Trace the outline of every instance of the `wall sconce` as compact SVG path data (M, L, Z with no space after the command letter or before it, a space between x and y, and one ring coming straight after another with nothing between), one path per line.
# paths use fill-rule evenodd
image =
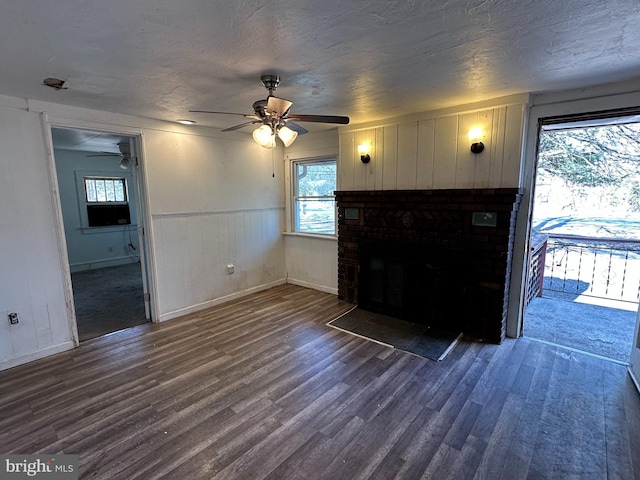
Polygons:
M366 164L370 162L371 159L369 153L371 148L371 144L361 144L357 146L358 153L360 156L361 161Z
M481 153L484 149L484 144L480 141L483 136L483 129L480 127L475 127L470 129L468 133L468 138L471 143L471 152L475 154Z

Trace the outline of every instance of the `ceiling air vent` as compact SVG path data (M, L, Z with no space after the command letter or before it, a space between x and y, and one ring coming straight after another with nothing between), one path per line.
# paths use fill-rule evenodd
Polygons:
M67 87L64 87L65 80L63 80L51 77L50 77L43 79L43 85L45 85L57 90L67 89Z

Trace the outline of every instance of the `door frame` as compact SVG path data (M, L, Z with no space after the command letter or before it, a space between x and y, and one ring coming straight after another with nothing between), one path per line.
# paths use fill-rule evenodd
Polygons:
M625 120L640 124L640 108L600 112L596 112L592 114L582 114L540 119L538 125L536 147L536 167L534 172L533 185L531 192L531 213L529 223L529 230L528 234L531 235L533 214L535 206L535 189L538 172L538 158L540 151L540 139L546 127L552 127L568 129L572 129L587 128L591 126L612 126L626 123ZM634 335L632 340L633 346L638 345L638 370L640 373L640 345L638 342L638 328L640 324L637 323ZM531 280L531 263L527 258L526 269L525 285L528 285ZM633 357L633 350L629 354L629 369L633 376L631 369L631 360ZM640 322L640 305L639 303L637 313L639 315L638 322ZM523 331L526 326L523 321L521 327ZM527 307L525 303L523 311L526 312ZM553 128L551 128L547 131L553 131Z
M552 119L577 119L581 116L592 115L621 116L640 113L640 90L635 82L622 82L622 83L557 93L530 95L527 115L525 119L523 154L520 171L519 185L524 191L518 213L514 241L514 254L512 262L512 273L510 284L506 334L510 337L517 338L522 336L526 295L526 281L528 274L528 259L533 201L533 193L537 161L539 134L542 122Z
M132 137L135 148L136 158L131 167L137 171L134 173L136 201L136 214L138 229L141 265L143 280L150 299L145 299L145 313L152 322L157 323L157 297L150 231L149 225L150 217L148 210L148 192L146 186L146 172L144 166L144 144L141 129L128 127L114 127L114 125L80 121L70 122L66 119L57 119L44 112L41 115L41 123L45 142L47 162L52 190L52 201L55 213L56 234L58 239L59 258L61 263L69 329L72 340L75 346L79 346L79 341L74 303L69 260L56 167L52 133L51 128L61 128L111 133Z
M636 323L636 327L633 346L632 347L628 369L630 375L639 393L640 393L640 309L639 309Z

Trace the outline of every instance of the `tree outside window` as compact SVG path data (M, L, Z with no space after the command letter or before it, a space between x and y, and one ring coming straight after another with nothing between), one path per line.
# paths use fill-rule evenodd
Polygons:
M84 180L86 199L86 203L110 203L114 202L123 203L127 202L126 185L126 180L123 178L109 178L85 177Z

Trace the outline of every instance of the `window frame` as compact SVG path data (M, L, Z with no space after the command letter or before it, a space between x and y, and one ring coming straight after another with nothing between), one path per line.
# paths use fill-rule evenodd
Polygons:
M103 233L111 231L121 231L124 225L94 226L90 226L87 209L90 205L126 205L129 209L131 223L125 226L130 227L136 225L135 208L135 199L131 197L131 186L133 181L132 177L128 172L122 173L116 171L94 170L74 170L74 174L76 189L76 200L78 220L78 228L85 234L90 234ZM127 200L124 202L87 202L84 178L92 178L121 179L125 179L126 196Z
M335 190L337 190L337 157L322 157L318 158L297 159L291 160L291 193L290 197L291 211L291 233L302 235L308 235L326 237L336 237L337 233L337 205L335 197ZM335 169L334 190L332 195L328 195L306 196L298 195L299 184L297 172L298 165L320 165L322 164L333 164ZM333 219L333 233L314 231L300 230L300 214L297 206L300 199L330 199L333 203L334 214Z
M82 183L84 191L84 203L87 205L129 205L129 195L128 191L127 178L122 176L106 176L84 175L82 179ZM123 192L124 200L106 200L102 201L98 200L95 201L89 200L87 185L87 180L100 181L98 180L107 181L121 181L123 186Z

